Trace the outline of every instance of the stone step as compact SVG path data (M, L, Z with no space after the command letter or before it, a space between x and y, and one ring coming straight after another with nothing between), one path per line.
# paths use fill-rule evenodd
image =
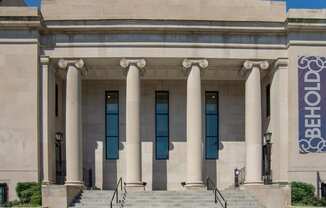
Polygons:
M222 208L219 202L215 204L213 191L147 191L143 192L130 192L126 193L126 199L123 205L124 208ZM114 191L84 191L72 207L77 208L95 208L110 207L110 201ZM263 208L252 195L242 190L227 190L222 192L223 197L228 201L228 208ZM119 194L119 200L124 199L121 193ZM118 208L119 204L113 207Z

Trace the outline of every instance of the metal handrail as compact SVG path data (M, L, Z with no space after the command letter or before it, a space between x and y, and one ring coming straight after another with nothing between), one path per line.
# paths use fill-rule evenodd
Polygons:
M227 208L227 202L221 193L218 189L213 181L208 176L206 180L207 186L208 191L210 186L210 184L213 190L215 201L216 204L218 201L223 208Z
M110 206L110 208L113 208L113 203L115 197L116 199L116 204L120 203L119 202L119 185L120 187L121 192L123 190L122 177L120 177L116 186L115 190L111 199Z

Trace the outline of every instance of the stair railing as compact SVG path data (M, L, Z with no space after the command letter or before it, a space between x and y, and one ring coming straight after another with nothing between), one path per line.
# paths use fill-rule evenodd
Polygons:
M113 202L115 198L116 200L116 204L120 203L119 202L119 187L121 191L123 190L122 177L120 177L115 188L115 190L111 199L110 206L110 208L113 208Z
M219 203L223 208L227 208L227 202L220 191L219 190L216 186L214 182L208 177L207 176L206 182L207 186L207 190L213 190L214 196L214 200L217 205L218 201Z

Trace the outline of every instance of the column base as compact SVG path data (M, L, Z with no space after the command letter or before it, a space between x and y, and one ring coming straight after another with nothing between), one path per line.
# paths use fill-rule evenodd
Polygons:
M50 180L43 180L42 183L42 185L48 185L55 184L55 182Z
M130 183L132 182L126 182L125 185L127 191L130 192L136 192L145 191L145 189L146 183L144 182Z
M277 184L281 186L285 186L289 185L289 181L273 181L273 184Z
M84 187L84 186L83 182L79 181L66 181L65 184L65 186L75 186Z
M186 182L186 184L184 186L185 189L188 190L195 191L204 190L206 189L206 185L202 182Z
M251 186L264 185L263 181L245 181L244 184L246 186Z

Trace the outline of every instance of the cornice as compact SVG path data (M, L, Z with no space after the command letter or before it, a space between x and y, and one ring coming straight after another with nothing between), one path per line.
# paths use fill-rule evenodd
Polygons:
M170 42L116 42L104 43L90 42L88 43L56 43L55 47L58 48L65 48L70 47L68 48L89 47L157 47L176 48L180 47L187 48L230 48L253 49L279 49L284 50L288 47L284 44L249 44L241 43L243 44L235 43L196 43L176 42L178 43Z
M47 28L43 28L43 32L47 33L66 32L70 32L87 31L92 30L92 32L111 32L132 31L153 32L157 31L172 32L194 32L198 33L205 32L240 33L285 33L284 22L265 22L229 21L212 21L168 20L170 21L164 20L62 20L60 21L43 21Z
M326 32L326 23L322 23L318 22L314 23L300 22L288 22L287 27L287 31L290 32Z

